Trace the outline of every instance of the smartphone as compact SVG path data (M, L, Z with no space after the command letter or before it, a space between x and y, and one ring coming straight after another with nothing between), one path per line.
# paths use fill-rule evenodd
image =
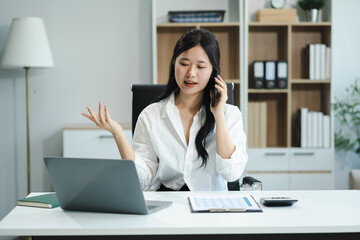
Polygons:
M213 95L211 104L213 108L215 106L216 100L219 96L217 89L215 87L216 81L215 83L215 78L212 79L213 83ZM216 72L215 75L217 77L219 76L218 72Z

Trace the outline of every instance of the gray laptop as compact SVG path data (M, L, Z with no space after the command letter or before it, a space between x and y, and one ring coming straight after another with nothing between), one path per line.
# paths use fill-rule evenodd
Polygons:
M166 201L145 201L135 166L134 162L129 160L97 159L70 158L56 157L45 157L44 159L48 172L61 207L65 210L101 212L137 214L148 214L171 205L172 202Z

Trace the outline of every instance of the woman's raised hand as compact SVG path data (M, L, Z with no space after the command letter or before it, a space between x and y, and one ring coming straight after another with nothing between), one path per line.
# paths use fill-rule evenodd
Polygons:
M103 129L107 130L114 135L114 136L119 134L123 129L122 129L121 125L111 119L109 113L107 106L104 106L105 115L104 116L102 107L103 109L101 102L99 102L99 111L98 115L95 114L90 107L87 107L87 109L90 114L82 113L81 114L86 117L93 122L99 127Z

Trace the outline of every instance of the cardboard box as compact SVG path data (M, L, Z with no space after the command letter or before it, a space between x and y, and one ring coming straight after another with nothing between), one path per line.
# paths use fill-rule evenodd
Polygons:
M295 9L261 9L257 11L257 21L262 22L269 22L273 23L275 22L288 23L292 23L296 22L297 10L297 9L293 8Z

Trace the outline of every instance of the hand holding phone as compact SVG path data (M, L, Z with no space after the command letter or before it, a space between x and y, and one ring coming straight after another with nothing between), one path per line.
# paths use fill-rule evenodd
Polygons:
M214 107L216 102L216 99L219 98L219 95L217 90L215 86L215 84L218 84L215 82L215 78L212 79L213 83L213 95L212 99L211 106ZM217 77L220 75L216 72L215 75Z

